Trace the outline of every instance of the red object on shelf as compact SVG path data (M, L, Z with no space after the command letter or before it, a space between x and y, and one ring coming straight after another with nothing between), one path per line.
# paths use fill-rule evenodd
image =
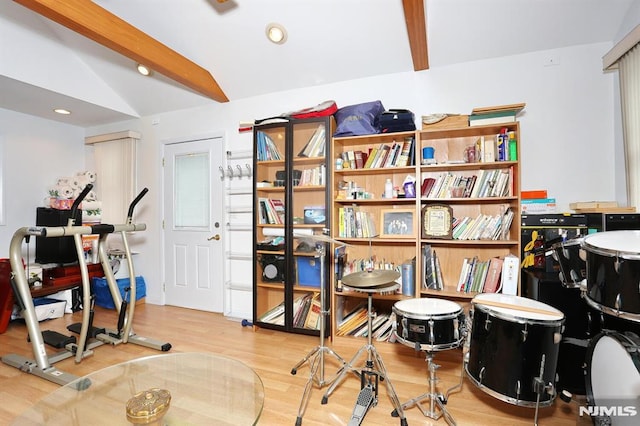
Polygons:
M4 333L6 330L10 321L14 302L13 292L10 281L11 277L11 267L9 259L0 259L0 333Z

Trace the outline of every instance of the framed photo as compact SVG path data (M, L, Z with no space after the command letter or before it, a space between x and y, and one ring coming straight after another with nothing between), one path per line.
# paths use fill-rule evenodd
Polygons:
M422 238L451 239L452 237L452 209L450 206L441 204L431 204L422 208Z
M416 237L414 214L415 214L415 209L381 209L380 227L381 225L380 237L393 238L405 238Z

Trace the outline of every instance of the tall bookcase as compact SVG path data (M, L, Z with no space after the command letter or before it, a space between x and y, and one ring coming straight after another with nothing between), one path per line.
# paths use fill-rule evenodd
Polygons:
M347 314L363 304L367 294L346 289L340 285L340 276L369 267L395 269L401 272L400 283L405 279L399 290L393 294L374 293L374 306L378 316L390 313L394 304L401 299L419 297L432 297L452 299L462 304L469 302L478 292L457 290L465 258L486 262L493 258L503 258L509 255L520 257L520 162L519 147L521 141L519 123L493 125L349 137L332 138L333 157L354 158L347 167L337 168L334 160L331 165L333 180L331 195L333 238L345 243L344 247L333 245L346 253L345 262L334 253L336 266L332 289L332 323L335 336L342 334L338 326ZM488 223L491 218L503 218L509 212L511 222L505 233L496 232L497 238L471 234L471 239L452 238L453 234L441 236L423 235L423 210L434 205L451 215L453 221L477 219L484 216ZM468 148L488 144L504 131L511 132L516 141L513 161L482 161L468 156ZM355 161L362 152L371 155L385 145L392 147L395 143L413 141L408 165L373 167L364 160L359 164ZM423 260L423 252L426 246L436 253L440 264L442 289L425 288L424 276L427 265ZM415 198L382 198L388 178L403 194L403 184L407 181L415 180ZM427 178L447 182L447 175L449 180L437 196L421 196L421 183ZM489 187L486 194L465 194L460 183L468 181L474 177L478 188L483 177ZM422 164L421 154L424 147L433 148L436 164ZM503 191L489 192L496 185L500 177L507 179ZM405 271L413 269L412 284L407 286ZM396 217L403 223L401 229L390 224Z
M331 213L328 190L331 180L327 162L331 155L330 139L335 127L332 116L259 125L254 128L254 244L256 248L254 257L253 318L255 326L305 334L318 334L320 329L320 280L323 274L326 280L325 299L330 301L330 251L326 248L327 244L307 236L329 233ZM329 334L331 325L326 317L325 331Z

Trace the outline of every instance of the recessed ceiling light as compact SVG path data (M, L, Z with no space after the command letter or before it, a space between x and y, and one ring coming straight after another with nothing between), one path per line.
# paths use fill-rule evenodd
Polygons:
M282 25L275 23L271 23L267 25L265 33L270 41L276 44L284 44L287 39L287 33L285 29Z
M140 64L138 64L137 67L138 72L143 75L146 76L150 76L152 73L151 69L150 69L144 65Z
M61 108L57 108L53 110L55 111L53 112L59 113L57 114L67 115L71 114L71 111Z

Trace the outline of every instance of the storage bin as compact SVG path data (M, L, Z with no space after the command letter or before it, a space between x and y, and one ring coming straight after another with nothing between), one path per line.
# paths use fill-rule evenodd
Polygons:
M296 261L297 265L297 272L298 284L300 285L316 287L320 287L320 281L321 263L319 258L313 257L298 256Z
M95 296L95 304L101 307L109 309L115 309L115 305L105 277L93 277L93 288ZM136 279L136 301L146 296L146 285L143 277L139 275ZM121 278L115 280L120 291L121 297L125 299L125 288L129 287L130 283L130 278Z
M61 317L65 314L66 301L43 297L44 298L37 298L33 299L34 306L37 320L42 321Z

